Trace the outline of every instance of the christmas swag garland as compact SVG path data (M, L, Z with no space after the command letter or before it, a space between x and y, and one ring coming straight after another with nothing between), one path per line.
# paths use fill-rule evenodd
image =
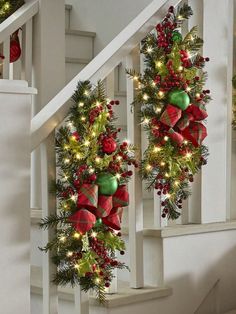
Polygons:
M128 205L129 199L126 184L133 172L127 169L127 165L138 166L135 156L134 147L126 142L119 143L117 135L120 130L115 128L113 123L114 119L113 106L118 105L120 101L113 101L107 102L103 85L99 82L94 90L89 82L79 82L77 89L72 98L74 103L69 113L67 124L59 129L56 136L57 165L59 169L58 179L56 185L56 192L58 200L58 214L43 218L41 228L56 228L56 237L41 249L46 252L51 251L53 256L53 260L58 269L53 281L58 285L64 285L69 283L73 286L78 283L85 292L91 289L95 290L101 303L105 301L105 288L109 286L113 277L112 272L114 268L126 268L124 264L117 260L115 253L118 249L123 256L125 248L125 244L121 238L120 225L123 207Z
M206 105L210 100L210 91L202 89L208 75L202 70L209 58L202 57L199 52L203 44L202 39L197 36L197 27L192 28L183 39L179 29L183 22L193 14L191 8L186 4L176 10L171 6L162 22L156 26L157 34L151 33L143 40L141 51L145 57L146 68L143 74L137 73L133 70L127 70L128 75L137 83L137 95L133 104L141 104L141 119L148 136L149 143L144 155L141 170L143 178L147 181L147 188L156 188L157 194L161 197L162 217L167 217L171 219L177 219L180 214L183 200L189 196L190 192L189 182L193 182L193 177L206 162L208 151L202 142L207 135L207 130L203 123L207 116Z

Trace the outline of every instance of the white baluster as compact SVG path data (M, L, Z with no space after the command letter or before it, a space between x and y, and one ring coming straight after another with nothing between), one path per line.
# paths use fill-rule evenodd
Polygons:
M217 1L217 6L215 0L204 0L203 29L203 35L204 43L203 52L204 56L209 56L211 60L205 69L208 71L209 78L206 85L211 89L213 99L208 106L208 111L209 115L207 124L208 130L208 136L204 143L209 147L210 155L208 158L208 164L202 168L202 197L201 220L202 223L222 221L226 221L226 209L228 205L229 187L228 179L230 181L229 171L230 165L227 164L231 150L227 139L228 131L229 116L228 111L230 110L229 103L231 100L231 95L228 95L227 77L228 63L231 57L228 51L228 40L227 35L232 37L232 33L227 33L229 16L228 7L229 1Z
M76 286L74 289L74 298L75 310L76 314L89 314L89 293L84 293L86 292L81 291L80 286Z
M109 99L114 99L114 94L115 78L115 74L114 70L107 76L106 81L106 92ZM117 278L117 270L116 268L113 272L113 275L114 277L109 288L106 289L106 293L113 294L111 293L116 293L118 288L117 285L118 285Z
M130 203L129 208L129 248L130 258L131 276L130 283L131 287L136 288L143 287L143 236L142 232L143 228L143 211L142 188L142 182L139 173L135 171L129 184ZM140 108L134 107L130 105L133 101L134 97L134 90L133 81L127 77L127 134L128 139L138 147L141 148L141 129L139 117L139 112ZM134 67L134 56L135 55L131 54L126 57L126 68L130 69Z
M10 71L10 37L8 37L3 43L3 54L5 58L4 57L3 64L3 79L9 79Z
M41 155L41 172L42 194L42 213L43 217L45 217L56 213L56 196L49 193L52 180L55 180L55 173L56 169L55 162L54 139L54 133L46 140L40 145ZM58 314L58 298L57 287L51 282L53 274L56 274L57 267L52 263L51 258L51 252L47 252L49 253L43 254L43 314ZM42 241L44 246L51 240L55 237L55 229L50 229L43 231Z
M31 19L23 26L22 43L22 79L23 79L29 82L28 83L30 86L32 83L32 19Z

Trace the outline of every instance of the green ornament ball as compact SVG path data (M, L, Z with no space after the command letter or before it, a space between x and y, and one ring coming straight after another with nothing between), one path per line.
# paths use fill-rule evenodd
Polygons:
M172 40L175 42L181 42L182 41L182 37L181 33L178 32L180 31L174 31L172 35Z
M99 173L97 177L96 184L98 185L99 189L99 194L106 195L113 195L116 191L118 187L118 185L117 178L113 175L109 173Z
M95 227L99 227L102 223L102 219L100 218L96 220Z
M190 99L188 94L185 91L181 90L172 90L168 95L168 99L169 103L174 105L178 107L182 110L186 110L190 103Z

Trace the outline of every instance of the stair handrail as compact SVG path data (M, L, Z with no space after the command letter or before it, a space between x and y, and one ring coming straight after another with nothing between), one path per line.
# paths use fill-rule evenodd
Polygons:
M4 21L0 24L0 43L4 42L8 37L23 25L34 16L38 13L39 9L39 0L31 0L22 6L9 17Z
M182 0L154 0L129 23L104 49L78 74L38 113L32 118L31 125L31 149L34 150L39 144L45 140L48 136L63 120L66 116L67 110L70 105L68 101L74 93L78 81L90 80L94 84L100 79L102 80L120 63L122 59L130 53L155 26L163 17L170 6L177 6Z

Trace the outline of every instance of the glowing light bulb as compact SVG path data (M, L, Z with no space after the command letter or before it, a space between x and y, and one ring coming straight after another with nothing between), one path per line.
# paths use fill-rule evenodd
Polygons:
M119 157L118 155L116 159L119 161L123 160L122 159L122 156L119 155Z
M155 110L156 114L157 113L161 112L161 108L159 107L158 106Z
M161 166L165 166L165 162L162 161L160 164Z
M81 121L84 121L82 122L86 121L86 117L84 116L82 116L81 119Z
M64 145L64 149L67 150L68 150L69 146L68 145Z
M147 118L146 117L143 121L144 124L149 124L150 120Z
M197 92L195 96L197 97L195 98L200 98L200 94L198 93Z
M192 154L189 152L188 153L187 152L185 156L187 157L185 158L191 158Z
M178 19L181 20L183 19L183 16L182 15L178 15Z
M73 252L69 251L67 253L67 257L71 257L73 254Z
M81 156L78 152L76 155L76 159L79 159L77 160L81 159Z
M94 168L90 168L89 171L90 174L94 173L95 169Z
M186 140L184 140L184 144L187 145L188 143L188 141Z
M92 232L91 235L94 239L97 235L97 232Z
M165 177L169 177L169 174L167 173L165 173Z
M167 195L166 193L166 197L169 198L172 196L168 193Z
M118 179L122 178L121 177L121 176L118 172L116 175L117 180Z
M72 195L71 198L72 201L75 201L76 200L76 196L74 195Z
M186 89L187 92L190 92L191 90L190 86L189 88L188 86Z
M67 125L70 129L71 128L73 127L73 123L72 122L68 122Z
M181 183L180 182L176 180L174 183L176 187L177 186Z
M162 65L162 62L161 61L158 61L157 60L156 65L159 69Z
M85 146L89 146L90 144L90 143L87 139L84 143Z
M96 163L100 163L101 162L101 158L100 157L96 157L95 160Z
M101 281L101 279L100 278L97 278L96 277L95 282L99 284Z
M138 76L135 75L133 78L134 81L137 81L138 80Z
M159 90L158 95L161 99L164 95L164 92L163 91L160 91Z
M67 180L68 178L67 174L66 176L65 174L64 179Z
M150 164L146 166L146 170L149 171L153 170L152 169L152 166Z
M156 153L162 150L161 149L160 147L159 147L154 147L153 152Z
M80 265L79 267L79 264L75 264L74 267L75 269L79 269Z
M144 100L148 100L149 98L150 97L146 94L144 94L143 97Z
M98 107L100 106L100 102L98 100L96 103L97 108Z
M179 66L178 71L182 72L181 71L183 70L183 66Z
M81 101L78 105L79 107L83 107L84 105L83 101L82 103Z
M150 53L154 50L153 49L152 47L148 47L147 50L148 53Z
M84 92L84 95L88 96L89 94L89 93L86 89Z
M70 161L70 159L66 158L64 159L64 163L68 164Z
M61 241L59 242L65 242L66 238L65 236L61 236L59 240Z
M92 135L94 138L96 135L96 134L93 130Z
M79 239L80 238L80 234L77 232L76 231L73 235L74 238Z
M152 82L152 86L155 87L156 85L156 84L153 80Z
M167 141L168 141L169 137L168 136L164 136L164 140Z

